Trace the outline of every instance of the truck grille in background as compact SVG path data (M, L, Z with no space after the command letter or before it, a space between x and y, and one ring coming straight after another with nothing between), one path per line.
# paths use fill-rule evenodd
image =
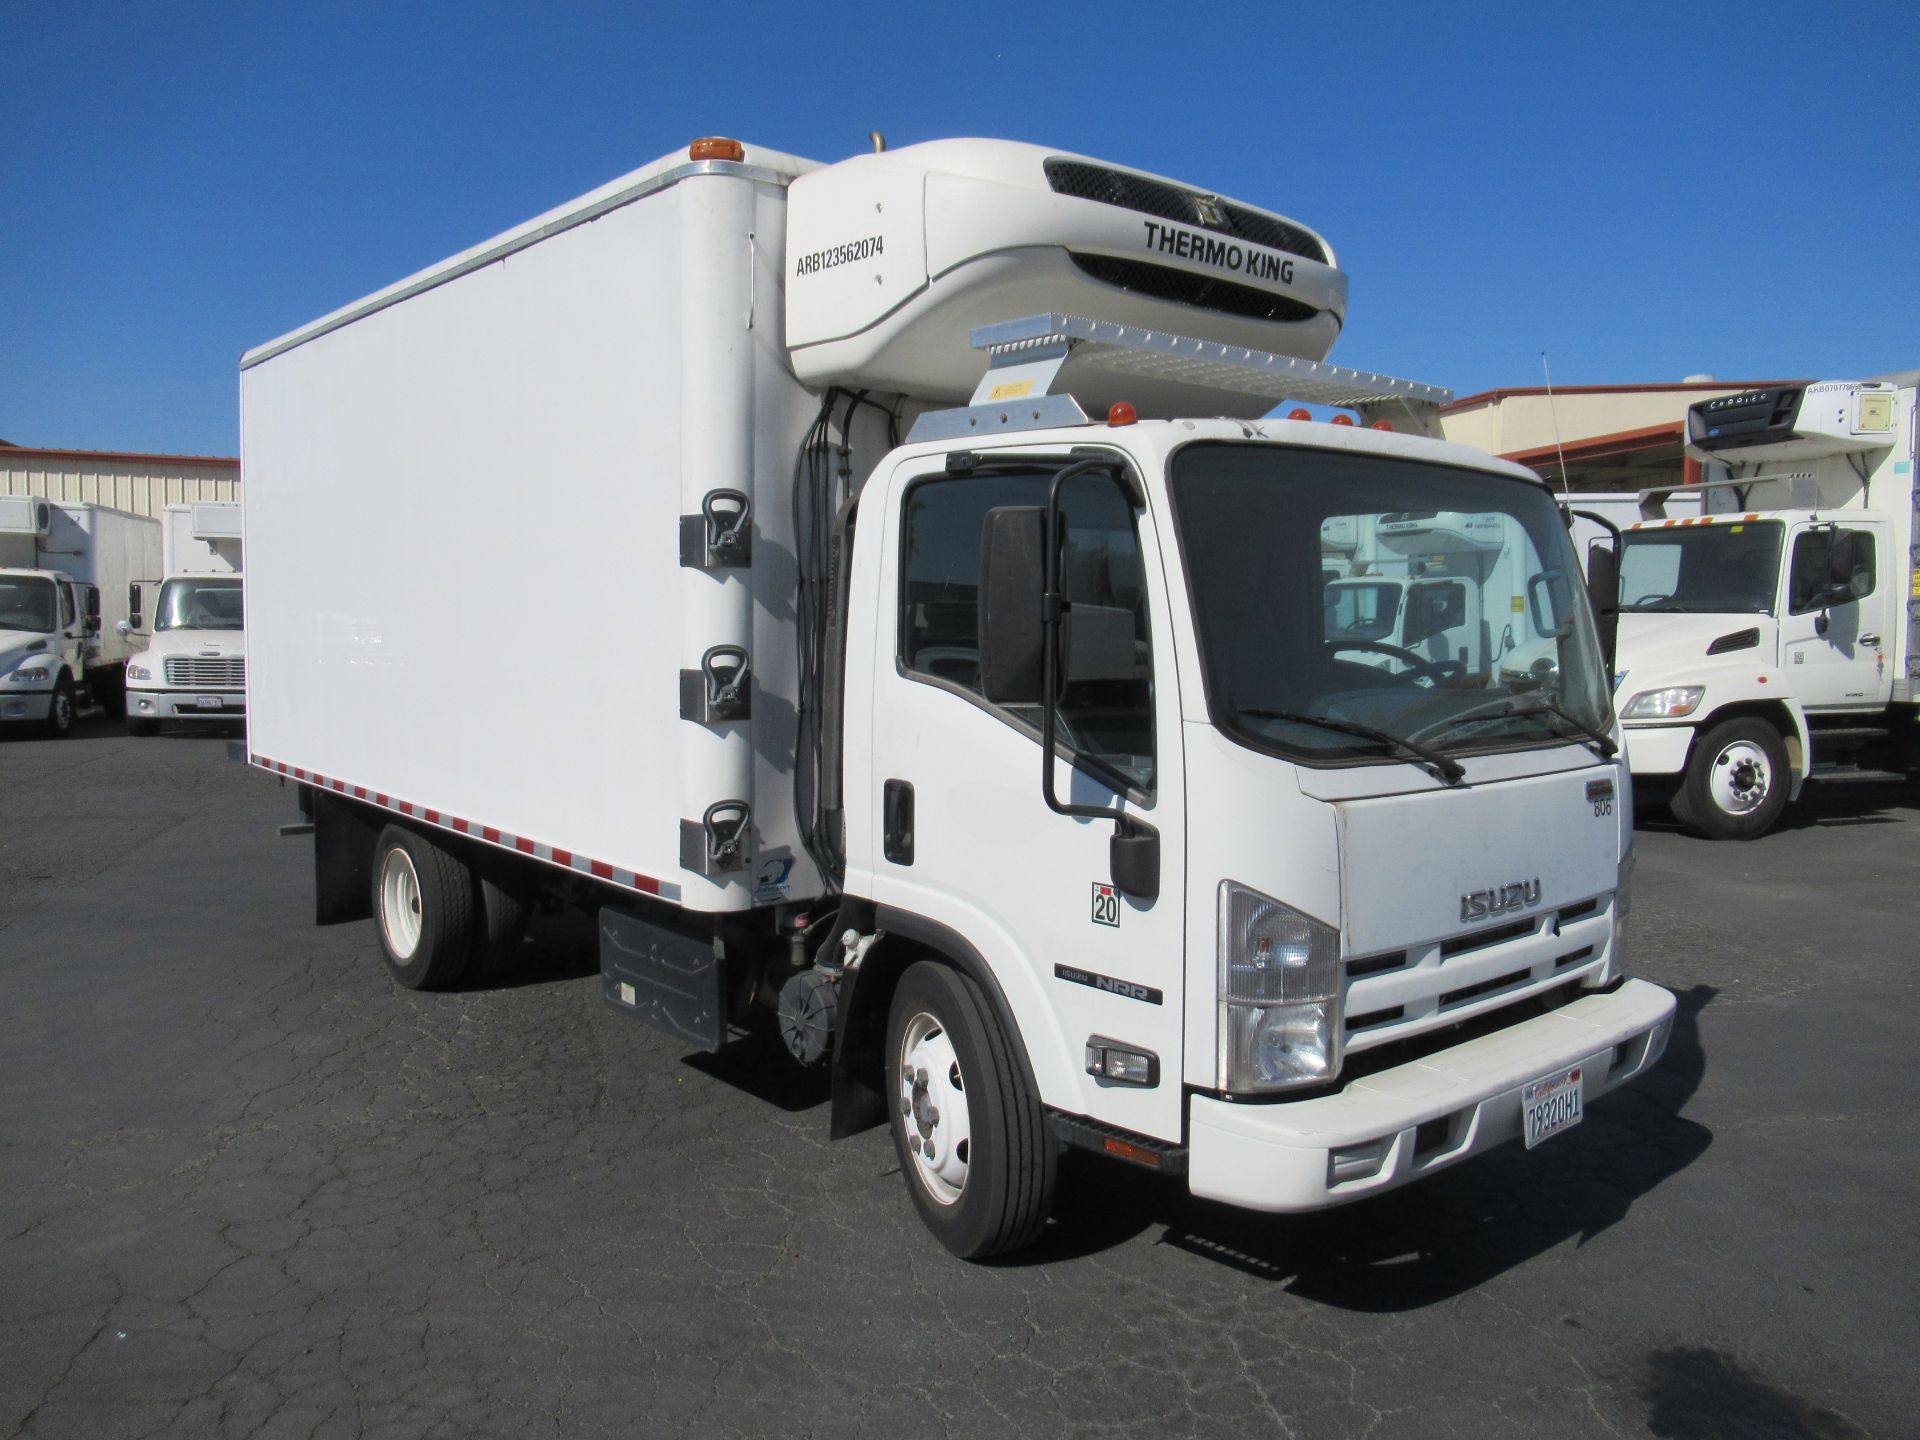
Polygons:
M1050 187L1057 193L1102 203L1228 235L1325 264L1329 260L1324 246L1310 234L1274 216L1187 188L1083 162L1050 158L1043 166ZM1201 201L1206 200L1225 223L1208 225L1201 217Z
M1313 319L1321 312L1311 305L1251 287L1146 262L1069 252L1074 264L1092 278L1136 293L1212 311L1267 321L1299 322Z
M193 657L173 656L163 662L167 685L185 688L224 689L244 689L244 657Z

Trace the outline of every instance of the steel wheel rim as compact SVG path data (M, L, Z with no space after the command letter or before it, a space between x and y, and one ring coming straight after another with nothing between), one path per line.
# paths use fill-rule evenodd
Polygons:
M1773 775L1771 763L1764 749L1750 741L1738 741L1725 747L1714 759L1710 777L1710 792L1717 807L1729 815L1748 815L1759 809L1765 802L1772 789Z
M400 963L410 960L418 946L423 925L418 877L410 857L402 848L396 847L388 851L382 866L380 888L382 902L380 920L389 951Z
M51 702L54 727L63 731L71 725L73 713L73 706L71 698L64 690L55 689Z
M898 1098L910 1163L923 1189L938 1205L956 1205L964 1191L971 1159L970 1119L965 1082L950 1036L938 1017L922 1010L911 1017L902 1034L896 1068Z

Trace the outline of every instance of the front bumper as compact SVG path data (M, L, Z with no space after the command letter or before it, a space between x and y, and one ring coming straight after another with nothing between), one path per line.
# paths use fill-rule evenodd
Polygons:
M245 692L197 690L165 690L136 688L130 685L126 691L127 714L131 718L145 720L211 721L230 720L246 716ZM218 701L217 706L200 704L202 698Z
M1623 740L1631 773L1638 775L1675 775L1684 770L1696 728L1689 724L1638 726L1627 724L1623 726Z
M0 722L42 722L47 718L51 705L53 691L50 687L41 691L0 689Z
M1676 1002L1670 992L1641 980L1628 980L1611 993L1587 995L1549 1013L1353 1082L1335 1095L1289 1103L1247 1105L1196 1095L1190 1102L1189 1185L1194 1195L1264 1212L1297 1212L1325 1208L1397 1187L1520 1136L1522 1087L1576 1065L1583 1067L1583 1105L1643 1072L1659 1059L1668 1041ZM1333 1179L1333 1154L1378 1143L1384 1152L1376 1171L1350 1179ZM1416 1155L1416 1130L1432 1121L1446 1121L1444 1139Z

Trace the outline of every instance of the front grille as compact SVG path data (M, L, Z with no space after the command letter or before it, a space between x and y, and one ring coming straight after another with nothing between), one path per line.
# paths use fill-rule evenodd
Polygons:
M1313 235L1275 216L1176 185L1089 163L1056 158L1045 161L1044 172L1054 192L1198 227L1326 264L1328 260L1326 249ZM1201 217L1203 200L1220 222L1211 224Z
M238 690L244 688L244 657L204 657L172 656L163 662L167 685L189 688Z
M1090 277L1125 290L1210 311L1236 315L1258 320L1296 323L1311 320L1322 312L1311 305L1249 286L1145 262L1069 252L1074 264Z
M1607 964L1613 917L1611 896L1589 896L1528 917L1431 939L1405 948L1347 957L1344 964L1343 1003L1348 1054L1393 1046L1416 1035L1453 1026L1489 1010L1505 1007L1570 983Z

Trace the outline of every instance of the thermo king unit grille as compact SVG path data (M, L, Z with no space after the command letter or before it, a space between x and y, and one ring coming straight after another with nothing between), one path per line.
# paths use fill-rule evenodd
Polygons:
M1172 184L1080 161L1050 159L1043 164L1050 187L1056 192L1207 229L1324 264L1329 262L1324 246L1310 234L1273 216Z

